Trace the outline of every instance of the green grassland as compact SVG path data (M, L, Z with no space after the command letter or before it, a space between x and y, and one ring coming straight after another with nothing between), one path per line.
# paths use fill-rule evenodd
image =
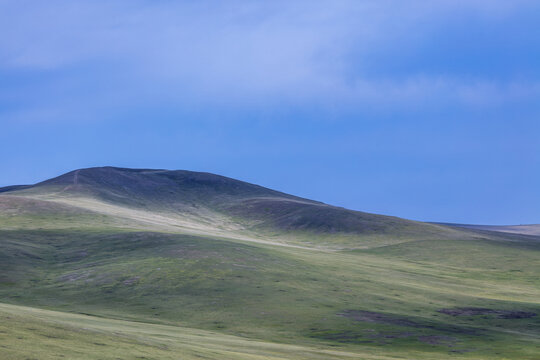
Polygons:
M148 195L153 200L144 206L146 195L135 186L138 206L128 200L119 203L97 193L116 191L116 187L81 187L84 178L79 174L76 185L69 176L65 187L47 185L0 193L0 346L6 358L64 358L235 359L348 359L538 359L540 348L540 238L533 236L459 229L361 213L354 212L292 197L286 199L295 203L276 208L275 202L283 202L283 193L268 193L261 187L243 189L240 183L214 185L205 177L204 186L216 188L214 197L205 198L196 180L181 180L193 189L192 194L182 188L183 200L166 201L161 209L154 193ZM272 209L256 206L246 213L239 209L239 204L252 203L255 196L277 196Z
M359 354L319 347L313 347L278 344L225 335L215 332L192 329L178 326L168 326L110 319L10 305L0 304L0 349L3 359L56 359L60 358L79 359L239 359L251 360L280 359L287 357L298 359L360 359ZM389 359L366 352L371 359Z

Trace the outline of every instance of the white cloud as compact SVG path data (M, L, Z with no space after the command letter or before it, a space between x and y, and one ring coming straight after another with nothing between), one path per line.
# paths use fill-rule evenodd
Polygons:
M81 66L95 72L102 82L99 92L91 95L107 103L113 97L121 104L136 101L188 101L216 103L240 103L275 101L311 102L338 101L349 107L364 103L407 105L414 104L420 106L427 101L454 101L479 105L489 103L490 99L503 101L521 96L526 98L538 94L538 83L498 82L492 79L453 78L444 75L412 74L398 79L363 77L363 55L380 46L387 46L396 36L408 32L412 43L421 41L431 28L450 14L473 12L495 21L529 5L530 1L459 0L445 1L278 1L274 2L164 1L17 1L0 1L0 68L4 71L26 70L52 72ZM80 97L89 96L82 90ZM351 68L356 75L350 76Z

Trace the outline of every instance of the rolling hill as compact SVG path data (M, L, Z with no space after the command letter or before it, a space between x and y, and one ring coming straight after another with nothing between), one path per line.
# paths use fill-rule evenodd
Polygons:
M131 226L147 229L149 225L159 228L168 227L176 231L180 231L237 237L242 236L280 242L294 243L298 245L308 244L332 248L356 248L385 245L388 241L397 242L411 239L471 237L470 232L443 226L412 221L393 217L354 211L286 194L259 186L213 174L192 172L104 167L77 170L31 186L18 186L0 189L4 195L18 196L10 199L12 203L20 200L19 208L24 210L27 199L44 202L42 206L57 206L66 205L71 208L124 219L133 222ZM37 204L33 203L28 208L35 209Z
M0 297L1 335L0 346L8 358L56 358L64 354L71 358L118 358L297 359L404 359L464 358L471 359L537 359L540 352L540 237L426 223L339 208L217 175L196 172L104 167L77 170L31 186L16 186L0 189Z

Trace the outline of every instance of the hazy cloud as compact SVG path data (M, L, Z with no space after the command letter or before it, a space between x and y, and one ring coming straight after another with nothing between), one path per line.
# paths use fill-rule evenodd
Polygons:
M32 88L20 87L29 106L71 108L80 106L88 111L129 104L166 104L193 103L215 105L240 106L285 102L296 104L328 104L351 107L367 104L374 106L421 106L427 102L454 102L467 106L526 100L539 95L537 78L499 79L496 73L486 77L472 78L466 74L433 71L427 73L406 69L396 74L378 74L383 68L398 67L402 57L430 42L447 24L463 17L488 25L512 20L514 16L539 7L532 1L359 1L179 1L17 1L0 1L0 69L4 72L30 72L55 75ZM53 114L61 110L47 110ZM52 87L57 91L47 92Z

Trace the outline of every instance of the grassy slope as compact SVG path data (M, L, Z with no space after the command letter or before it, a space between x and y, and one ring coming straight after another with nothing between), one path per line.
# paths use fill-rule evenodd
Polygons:
M489 232L469 233L464 241L457 236L412 241L381 234L377 245L351 251L333 251L317 246L307 249L249 241L242 230L226 229L230 238L219 238L211 234L192 234L183 227L171 227L151 219L146 223L130 217L132 208L121 214L74 208L61 202L43 201L43 192L34 199L15 197L8 194L0 195L0 302L99 315L99 326L111 328L102 331L101 342L135 351L147 351L147 358L165 358L169 355L156 348L144 348L146 343L156 341L153 325L124 323L153 333L138 337L117 337L113 318L162 324L170 339L204 329L219 333L204 335L193 347L208 350L207 358L225 358L233 351L252 352L244 341L255 339L291 345L271 355L292 358L313 358L313 347L359 354L368 359L382 356L421 359L456 357L479 359L513 358L534 359L540 350L540 317L509 319L493 314L454 316L438 312L441 308L480 307L506 311L540 312L540 282L537 277L540 269L539 243L536 237L494 234ZM38 320L32 310L4 306L1 310L14 316L5 327L7 347L17 343L16 338L32 343L35 351L46 345L62 346L63 352L75 351L79 343L83 350L77 356L114 353L87 342L80 327L64 323L57 329L54 321L75 315L48 313ZM15 358L31 357L31 353L12 346L10 352ZM216 341L224 334L237 337L238 345ZM195 351L182 341L173 351ZM46 338L45 334L56 329L62 333L61 338ZM288 230L289 243L299 234ZM40 336L27 329L38 327L42 330ZM150 224L153 231L140 231ZM360 310L373 313L356 316ZM330 242L333 234L325 234ZM297 351L292 345L304 347ZM322 358L338 357L326 354Z
M362 355L335 350L312 347L277 344L224 335L219 333L174 326L167 326L109 319L51 311L19 306L0 304L0 348L2 352L2 359L56 359L60 358L81 359L179 359L221 359L262 360L281 359L285 357L297 359L326 359L330 358L341 359L389 359L388 357L378 356L367 351Z
M1 301L103 316L206 329L243 337L308 346L337 346L344 351L363 353L368 348L384 345L384 354L400 353L408 357L417 352L444 354L454 351L472 351L463 355L479 358L516 357L533 359L539 345L537 317L526 319L500 319L495 316L454 317L438 313L440 308L472 306L538 312L539 289L537 248L525 249L520 246L494 243L439 244L435 242L394 246L356 253L333 253L227 242L181 235L165 235L156 233L62 232L13 231L0 236L15 245L2 259L4 279L0 289ZM360 310L380 312L399 319L405 318L415 324L359 322L337 315L348 310ZM453 340L449 343L431 345L422 341L423 337ZM432 258L428 255L435 250L447 251L451 257ZM484 257L483 263L476 262L479 251Z
M364 346L355 352L321 346L305 346L280 344L226 335L220 333L175 326L161 325L118 320L17 306L0 304L0 348L2 352L2 359L56 359L60 358L81 359L207 359L254 360L291 359L346 359L385 360L411 358L416 359L456 359L456 354L437 354L409 349L405 355L401 350L385 349L375 346ZM467 354L468 359L484 359L482 355Z
M289 195L255 185L211 174L184 171L140 170L112 168L92 168L78 170L21 190L12 190L5 194L53 202L131 222L132 226L143 229L234 237L254 238L273 242L341 249L363 248L419 239L453 239L471 236L466 230L349 210Z

